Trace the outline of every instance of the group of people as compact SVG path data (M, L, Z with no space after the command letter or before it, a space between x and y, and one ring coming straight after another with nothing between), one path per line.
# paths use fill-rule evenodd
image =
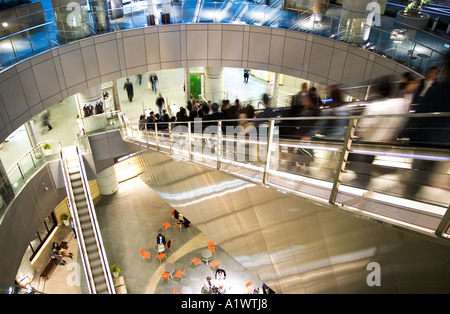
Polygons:
M203 279L202 288L202 292L208 294L225 294L227 290L226 286L225 285L226 273L224 269L218 268L215 273L214 277L214 281L210 276L208 276Z
M130 103L131 102L133 101L134 93L134 88L133 83L129 80L131 79L127 78L123 88L127 92L127 96ZM157 92L157 82L159 81L157 76L154 72L149 76L148 87L151 88L156 94ZM137 76L138 84L141 85L142 83L142 74L138 74ZM161 110L160 113L161 115Z
M100 114L104 113L104 109L103 102L104 101L100 100L95 103L95 107L91 104L84 104L83 110L84 116L84 117L88 117L93 115L96 114Z
M58 264L58 265L65 266L67 261L63 260L63 257L71 257L69 258L73 259L73 253L68 252L68 251L60 246L61 245L56 242L54 242L53 241L52 246L50 253L50 258L56 260Z

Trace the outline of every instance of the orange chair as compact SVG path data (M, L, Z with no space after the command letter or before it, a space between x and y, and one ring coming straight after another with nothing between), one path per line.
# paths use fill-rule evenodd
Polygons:
M140 253L143 257L144 254L144 250L145 249L141 248Z
M176 222L175 221L174 228L177 227L180 229L180 233L181 232L183 224L182 226L182 223Z
M181 291L177 292L175 288L173 290L173 294L182 294L182 292Z
M174 208L171 212L171 215L173 219L175 219L174 214L175 210Z
M143 254L143 258L148 259L150 259L151 253L149 252L144 252Z
M160 223L164 226L165 230L168 228L170 228L170 224L167 222L163 223L162 220Z
M161 253L157 255L157 257L160 261L161 264L162 259L166 258L166 254L165 253Z
M191 259L191 262L198 267L199 263L200 265L201 260L195 257L196 258Z
M181 279L184 274L186 269L182 270L184 271L177 270L176 275L175 273L175 277L179 278L181 281Z
M252 282L250 281L246 283L246 286L247 294L253 294L253 290L254 290L252 286L251 287Z
M208 247L207 249L211 251L213 254L215 251L215 247Z
M211 240L209 241L208 242L208 246L210 246L210 247L215 245L215 242Z
M165 272L161 274L161 279L165 279L167 280L171 278L170 273L166 272Z
M252 283L253 282L249 281L244 285L247 287L249 287Z
M217 261L214 261L210 263L210 267L211 266L213 270L219 267L220 265L221 264Z

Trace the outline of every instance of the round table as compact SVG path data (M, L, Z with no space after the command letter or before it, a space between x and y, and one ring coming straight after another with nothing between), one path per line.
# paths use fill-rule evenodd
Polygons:
M166 272L170 273L171 278L174 271L175 271L175 267L173 263L166 263L164 267Z
M431 57L430 56L425 54L417 54L417 56L421 59L418 67L419 71L423 60L423 59L427 59Z
M206 262L207 266L212 257L212 252L210 250L206 249L202 251L202 256L203 260Z

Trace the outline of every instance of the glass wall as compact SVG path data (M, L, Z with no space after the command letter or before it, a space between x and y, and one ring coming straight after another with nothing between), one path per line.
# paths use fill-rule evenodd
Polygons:
M53 211L44 221L38 228L35 234L34 239L30 242L25 254L29 259L31 261L45 242L51 233L57 225L57 219Z

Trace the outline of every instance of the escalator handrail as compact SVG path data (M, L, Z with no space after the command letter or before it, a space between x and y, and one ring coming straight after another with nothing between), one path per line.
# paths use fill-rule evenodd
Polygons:
M69 173L64 155L63 155L61 143L59 143L59 148L60 160L61 168L65 185L66 192L68 196L70 204L70 210L72 218L74 221L75 227L78 235L82 235L82 231L78 216L78 211L76 205L72 187L71 186ZM90 285L94 282L89 261L87 254L87 251L83 236L77 236L78 247L80 248L81 254L83 256L82 261L83 268L88 281L89 282L88 287L89 293L93 293L92 292L93 287Z
M94 208L95 208L93 202L91 195L85 168L83 161L82 155L80 151L79 144L77 140L75 140L75 144L80 171L81 179L83 186L83 188L87 202L90 217L92 225L94 231L94 235L96 240L102 267L109 293L111 294L115 294L115 290L111 275L109 269L109 265L108 260L105 253L101 234L98 222Z

